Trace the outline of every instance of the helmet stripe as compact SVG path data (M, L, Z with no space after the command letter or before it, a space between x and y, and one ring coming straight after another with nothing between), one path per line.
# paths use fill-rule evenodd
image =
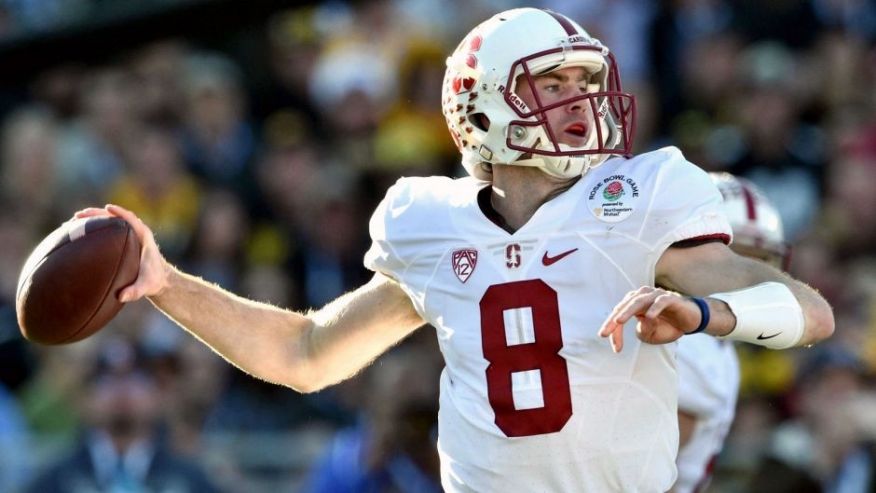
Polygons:
M580 34L570 20L566 17L562 15L547 9L542 9L547 13L551 15L564 29L569 37Z
M741 183L741 189L746 206L748 219L751 221L757 221L757 214L754 194L751 191L748 187Z

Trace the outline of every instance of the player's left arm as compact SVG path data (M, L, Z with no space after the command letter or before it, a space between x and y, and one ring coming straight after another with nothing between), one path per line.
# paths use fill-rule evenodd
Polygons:
M699 328L704 321L703 312L708 313L709 319L704 328L706 333L780 349L813 344L830 336L834 330L834 320L831 307L815 290L764 263L737 255L723 243L711 242L688 248L669 247L656 264L655 281L662 288L644 287L630 293L618 304L600 329L600 336L611 337L613 350L619 351L623 343L623 325L634 316L638 319L636 334L642 341L657 344L670 342ZM689 296L702 297L707 309L703 310Z

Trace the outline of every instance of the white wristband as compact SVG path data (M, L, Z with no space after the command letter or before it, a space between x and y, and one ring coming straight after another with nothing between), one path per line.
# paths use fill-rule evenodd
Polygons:
M709 297L724 301L730 308L736 318L736 326L728 335L719 338L751 343L774 349L785 349L795 346L800 340L804 332L804 318L802 308L794 295L786 285L778 282L766 282L752 287L732 292L711 294Z

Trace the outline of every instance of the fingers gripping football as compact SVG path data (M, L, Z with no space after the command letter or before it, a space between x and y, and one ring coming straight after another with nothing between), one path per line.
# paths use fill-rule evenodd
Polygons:
M119 295L119 300L123 302L135 301L143 297L156 295L166 288L168 281L168 264L160 253L152 232L146 224L132 212L117 205L108 205L104 208L86 208L75 213L73 217L78 218L97 216L117 216L128 222L140 241L142 247L141 252L139 276L133 284L123 289Z
M697 328L701 320L701 314L697 305L689 299L677 293L653 287L644 286L627 294L622 301L617 304L598 332L601 337L609 337L614 352L621 352L623 345L623 327L633 316L637 318L636 335L641 341L653 344L661 344L673 341Z

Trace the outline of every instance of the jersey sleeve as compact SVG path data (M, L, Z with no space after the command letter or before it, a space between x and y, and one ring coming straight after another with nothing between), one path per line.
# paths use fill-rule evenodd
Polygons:
M382 273L401 282L414 263L430 255L440 241L454 235L451 226L452 209L455 203L454 180L447 176L401 178L389 188L386 195L374 212L368 225L372 243L364 258L364 264L368 269Z
M406 212L413 205L414 195L408 179L402 178L389 188L386 195L374 211L369 223L369 231L372 242L364 257L364 266L370 270L381 273L396 280L401 280L409 261L403 258L404 242L403 235L404 225L400 228L396 221L407 222ZM397 248L400 243L402 247L400 252Z
M372 215L369 226L372 243L364 258L364 267L394 279L408 295L417 311L425 317L424 294L432 272L436 246L447 233L448 210L445 205L452 179L445 177L414 177L400 179L391 187Z
M686 160L678 148L668 147L655 152L663 154L661 161L657 166L657 175L654 183L655 191L651 196L651 203L648 208L648 213L642 225L641 239L661 251L676 242L697 239L719 239L728 245L732 238L732 231L721 209L722 196L705 171Z

